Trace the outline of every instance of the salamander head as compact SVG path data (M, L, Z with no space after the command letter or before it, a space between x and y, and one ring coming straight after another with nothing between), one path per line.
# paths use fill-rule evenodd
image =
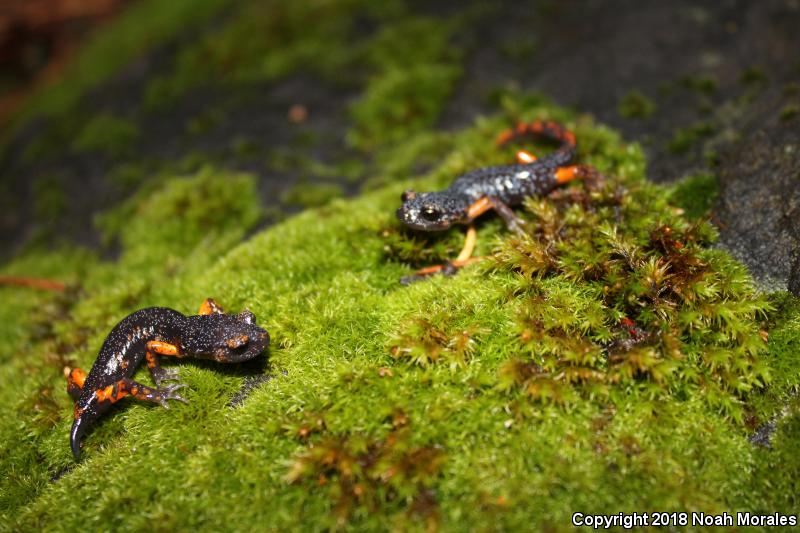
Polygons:
M413 229L427 231L439 231L449 229L453 224L469 222L467 212L470 204L469 197L446 191L440 192L417 193L411 190L406 190L401 197L403 204L397 211L397 218L407 226Z
M188 317L189 323L189 333L182 341L182 347L185 354L204 359L211 359L219 362L230 363L242 362L253 358L260 354L269 344L269 336L267 332L255 324L255 317L250 311L244 311L238 314L213 314L192 316Z

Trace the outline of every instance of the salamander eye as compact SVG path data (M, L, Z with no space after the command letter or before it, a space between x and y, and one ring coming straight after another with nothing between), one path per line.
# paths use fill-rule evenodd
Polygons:
M423 218L429 221L437 221L440 217L440 211L436 208L432 206L426 206L421 210L420 214Z

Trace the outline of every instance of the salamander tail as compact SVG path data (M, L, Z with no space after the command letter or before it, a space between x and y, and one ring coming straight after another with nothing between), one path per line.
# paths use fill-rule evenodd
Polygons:
M74 420L70 434L70 444L73 455L76 461L79 461L81 456L81 441L88 425L88 421L85 418L79 417Z
M559 148L553 153L546 157L559 166L567 165L574 160L576 153L576 138L573 132L569 130L559 123L552 121L535 120L531 122L521 122L514 128L502 132L498 137L496 142L499 146L523 137L533 136L554 141L560 144Z

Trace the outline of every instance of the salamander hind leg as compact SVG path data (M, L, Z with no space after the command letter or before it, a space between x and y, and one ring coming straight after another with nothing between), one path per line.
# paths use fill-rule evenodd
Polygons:
M558 184L563 184L578 179L583 179L590 176L593 170L593 168L586 165L571 165L560 167L555 171L556 180Z
M168 408L167 400L172 399L187 403L185 399L175 393L175 390L185 386L184 384L178 384L172 385L162 388L153 388L139 383L129 378L123 378L115 383L95 391L95 396L99 406L106 406L114 403L128 396L131 396L138 400L156 403Z
M70 434L70 443L72 452L76 460L80 460L81 450L81 440L88 427L97 419L99 415L110 408L110 406L126 397L131 396L141 401L160 404L162 407L169 408L168 400L174 400L189 403L174 391L186 385L180 384L171 385L163 388L152 388L127 378L123 378L115 383L95 390L93 394L85 401L81 403L76 403L74 414L74 420Z
M167 342L154 340L150 341L146 344L146 362L151 375L157 386L163 381L170 380L174 380L178 378L177 370L166 370L161 367L158 358L159 355L176 357L180 358L186 356L179 346Z
M176 400L185 403L189 402L174 391L187 386L184 384L174 384L166 386L162 388L152 388L129 380L130 395L139 400L159 404L165 408L169 408L168 400Z
M517 233L524 233L523 229L525 222L515 214L509 206L496 197L488 196L484 196L473 203L468 210L468 217L473 220L482 214L493 209L501 216L509 229Z

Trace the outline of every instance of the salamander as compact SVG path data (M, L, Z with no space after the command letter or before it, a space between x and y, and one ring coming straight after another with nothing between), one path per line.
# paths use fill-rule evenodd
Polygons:
M425 231L443 231L457 224L471 224L474 219L492 209L498 212L512 231L522 233L523 221L517 217L509 206L521 204L527 197L547 194L560 185L576 179L595 176L596 172L591 166L571 164L575 158L577 145L575 135L563 126L553 121L536 121L528 123L519 123L517 127L501 133L497 140L499 146L524 136L532 135L558 142L560 146L553 152L538 159L524 149L517 152L517 162L513 164L479 168L457 177L449 187L442 191L419 193L413 190L406 190L401 197L402 205L397 211L397 218L410 229ZM447 264L423 269L404 281L410 281L437 272L451 273L470 261L474 239L474 234L468 234L465 247L458 259Z
M238 363L254 358L269 345L269 333L257 326L255 316L247 310L237 314L227 314L211 299L205 299L197 316L187 316L167 307L151 307L138 310L121 320L107 336L88 375L83 370L66 368L67 392L75 399L74 418L70 434L71 450L76 460L80 459L82 437L89 426L115 403L127 396L168 407L168 400L187 401L175 392L184 384L173 384L162 387L162 382L177 379L177 371L161 368L158 356L193 357L225 363ZM156 387L150 387L134 381L132 377L144 360Z
M574 134L559 124L551 121L535 121L531 123L521 123L514 129L506 131L499 136L497 144L502 145L524 135L534 135L552 140L560 143L559 149L539 159L524 151L517 152L517 164L485 167L474 170L460 176L444 191L419 193L406 189L401 198L403 204L397 211L398 220L413 229L427 231L439 231L447 229L456 224L468 224L478 216L493 208L501 214L512 229L517 229L518 219L508 217L508 213L514 214L506 206L520 204L526 197L546 194L561 184L586 175L589 169L584 165L572 165L576 152L576 140Z

